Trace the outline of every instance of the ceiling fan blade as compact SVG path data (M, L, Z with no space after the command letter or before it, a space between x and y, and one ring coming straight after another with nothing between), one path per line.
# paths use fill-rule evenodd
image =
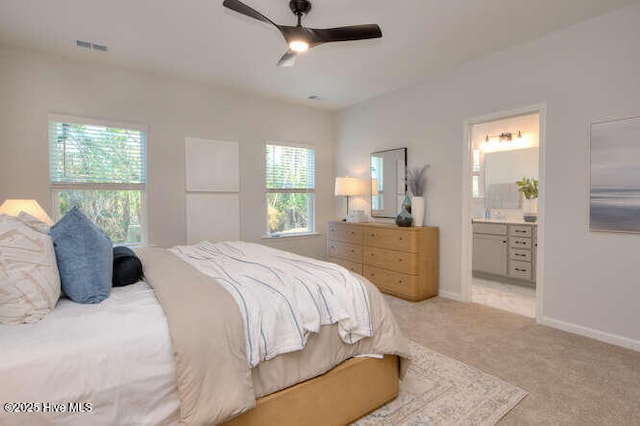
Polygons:
M278 62L277 66L282 67L290 67L294 65L297 54L297 53L291 50L288 50L281 58Z
M383 33L377 24L367 24L365 25L359 25L333 28L323 29L317 29L305 28L311 36L310 44L316 45L323 43L346 41L351 41L368 39L381 38Z
M245 4L238 0L223 0L223 6L244 15L264 22L269 23L277 27L278 25L262 14Z

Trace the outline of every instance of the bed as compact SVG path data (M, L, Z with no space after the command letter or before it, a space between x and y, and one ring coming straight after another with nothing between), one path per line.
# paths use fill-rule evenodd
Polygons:
M110 297L98 305L81 305L62 298L53 312L40 323L17 326L0 326L0 402L8 404L0 414L0 423L41 424L147 424L212 424L226 422L231 425L276 424L343 424L354 420L395 397L398 388L399 360L407 357L407 347L389 310L376 288L361 277L356 277L368 296L373 335L348 344L339 323L322 325L317 332L305 336L304 349L271 356L268 349L256 365L248 366L247 338L241 320L226 321L240 311L231 294L202 267L184 260L186 255L162 249L146 249L138 251L145 268L146 281L113 290ZM319 262L293 255L297 262Z

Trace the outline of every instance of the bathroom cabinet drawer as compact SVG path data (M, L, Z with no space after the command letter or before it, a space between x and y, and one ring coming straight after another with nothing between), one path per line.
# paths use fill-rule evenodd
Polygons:
M532 266L531 262L515 261L511 261L509 265L509 276L513 277L527 280L531 280L532 274Z
M477 233L497 235L507 235L507 225L505 224L483 223L479 223L475 222L477 223L473 223L473 233Z
M532 254L531 250L527 250L512 248L509 249L510 255L510 259L513 260L531 262L532 258Z
M510 247L514 248L523 249L530 249L532 246L532 242L531 238L513 237L509 239L510 243Z
M347 243L342 242L330 241L328 245L328 255L331 257L336 257L347 260L355 262L362 262L363 258L363 246Z
M515 237L528 237L528 238L532 237L532 228L531 226L521 225L523 226L517 225L510 225L509 228L509 235Z

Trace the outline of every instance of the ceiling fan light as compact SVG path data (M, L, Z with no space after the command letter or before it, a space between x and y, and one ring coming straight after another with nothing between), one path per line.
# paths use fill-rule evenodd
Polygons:
M293 41L289 43L289 48L293 51L299 53L307 51L309 48L309 44L305 41L297 40Z

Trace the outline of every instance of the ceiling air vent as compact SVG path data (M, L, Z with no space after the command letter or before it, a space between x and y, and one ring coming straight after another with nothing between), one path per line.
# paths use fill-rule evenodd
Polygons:
M78 47L92 50L96 50L100 51L105 52L108 50L106 45L102 45L82 40L76 40L76 44Z

